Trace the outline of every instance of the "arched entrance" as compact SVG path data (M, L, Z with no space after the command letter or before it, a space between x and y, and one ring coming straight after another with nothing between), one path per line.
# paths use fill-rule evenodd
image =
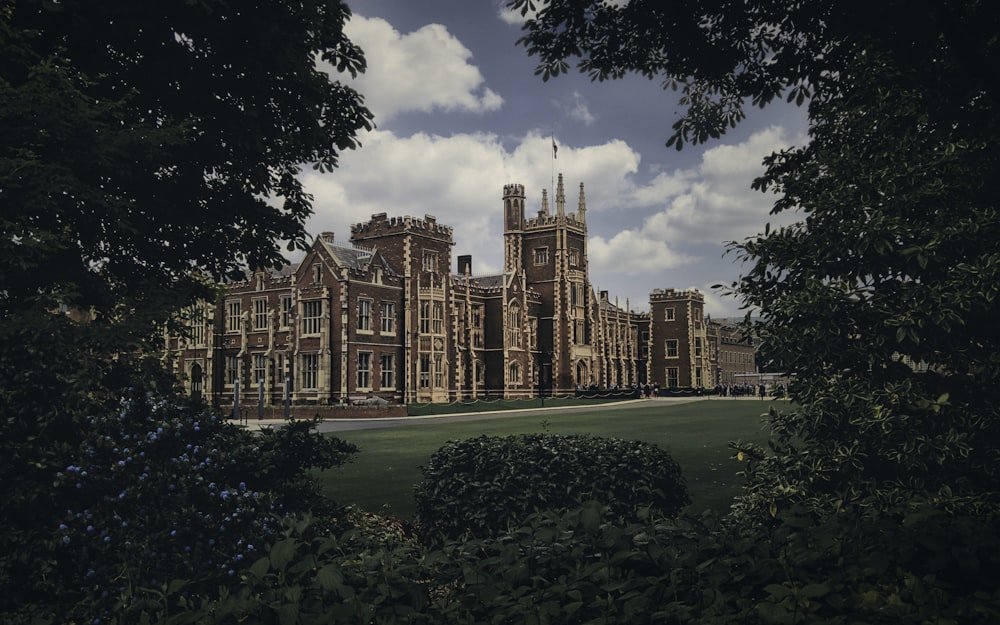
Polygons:
M203 370L200 364L196 363L192 365L190 372L190 394L193 399L201 401L203 389Z
M586 361L578 361L576 368L576 383L579 388L588 388L590 381L589 370Z

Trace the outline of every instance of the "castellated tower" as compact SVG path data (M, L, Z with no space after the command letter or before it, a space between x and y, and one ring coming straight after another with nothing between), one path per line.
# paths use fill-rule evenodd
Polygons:
M597 309L589 279L586 255L585 193L581 183L578 211L567 213L563 175L559 174L555 194L555 215L549 212L547 193L543 190L541 207L536 217L524 219L525 194L523 185L509 184L504 187L505 240L505 266L508 271L523 270L527 286L541 295L542 305L538 322L539 382L543 388L567 389L599 382L598 354L591 346L595 339L592 333Z
M389 218L384 213L373 215L368 222L352 225L351 242L378 250L397 271L402 273L402 292L399 300L402 350L404 402L444 402L450 400L449 380L453 379L455 341L454 318L449 311L453 297L451 275L453 228L437 223L435 216L427 215L422 219L410 217Z

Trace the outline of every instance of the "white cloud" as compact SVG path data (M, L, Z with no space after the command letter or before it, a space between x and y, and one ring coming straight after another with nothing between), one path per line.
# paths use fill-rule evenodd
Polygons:
M471 63L472 53L441 24L430 24L403 35L383 19L363 17L355 14L344 28L347 35L364 50L367 63L367 72L350 83L365 95L367 105L376 114L376 123L381 124L402 112L411 111L430 112L434 111L483 113L499 109L503 103L502 97L484 85L484 79L477 67Z
M700 258L679 252L671 248L667 241L657 240L647 237L639 230L624 230L607 239L600 236L591 236L588 240L588 257L591 267L601 267L604 273L609 273L609 268L618 268L613 273L630 276L648 276L672 268L697 262Z
M368 220L372 214L385 212L392 216L435 216L439 223L455 228L453 255L471 254L476 275L499 272L503 264L502 185L514 182L526 185L528 218L538 213L543 188L551 189L557 173L564 173L567 212L578 211L579 184L584 181L590 231L588 250L592 281L597 288L629 300L634 309L646 309L648 294L653 288L679 288L696 280L713 280L699 287L706 294L707 310L714 315L734 315L739 303L731 298L720 299L707 288L714 282L731 281L734 270L711 269L733 263L733 259L722 260L722 242L761 230L772 200L749 189L750 180L760 173L763 155L788 143L779 129L770 128L737 145L722 145L706 150L697 166L658 174L644 184L637 181L641 157L622 139L581 147L559 143L558 159L552 160L551 137L536 131L512 138L486 133L443 136L420 133L401 137L390 131L377 130L365 135L363 149L342 154L341 166L329 175L310 170L302 175L308 191L314 195L314 214L306 226L308 232L335 231L337 242L348 243L351 225ZM549 210L555 212L555 193L549 192Z
M583 95L578 92L574 92L571 97L570 101L555 102L554 104L561 115L570 119L581 123L585 126L592 126L597 120L597 116L592 113Z

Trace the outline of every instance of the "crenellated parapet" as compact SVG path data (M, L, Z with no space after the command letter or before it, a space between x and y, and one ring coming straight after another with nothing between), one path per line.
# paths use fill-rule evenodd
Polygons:
M688 290L662 289L656 288L650 294L650 301L662 301L680 299L692 299L696 301L705 302L704 294L696 289Z
M426 215L422 218L418 218L407 215L403 216L388 217L386 213L372 214L371 219L365 222L358 223L351 225L351 237L383 236L387 235L419 233L425 236L433 236L451 241L453 237L453 228L437 222L435 217L431 215Z

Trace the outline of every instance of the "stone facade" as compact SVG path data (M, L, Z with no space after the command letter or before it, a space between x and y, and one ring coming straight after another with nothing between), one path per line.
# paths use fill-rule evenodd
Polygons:
M552 213L544 190L538 215L526 218L524 185L505 184L501 198L504 214L504 269L500 275L475 276L472 256L460 256L452 271L453 230L428 214L425 218L376 216L352 227L348 244L337 244L333 233L321 233L301 262L276 272L256 271L244 281L226 284L220 301L185 311L190 333L170 340L169 356L188 393L217 404L231 403L236 391L253 403L262 395L268 405L279 405L287 398L294 405L348 404L375 395L394 403L439 402L478 398L514 398L571 393L580 388L609 388L656 384L662 387L714 387L732 372L736 360L753 371L752 357L727 360L739 343L732 331L704 319L704 296L697 291L653 290L648 314L610 300L606 290L596 295L589 280L585 192L581 183L575 211L568 212L560 174Z

